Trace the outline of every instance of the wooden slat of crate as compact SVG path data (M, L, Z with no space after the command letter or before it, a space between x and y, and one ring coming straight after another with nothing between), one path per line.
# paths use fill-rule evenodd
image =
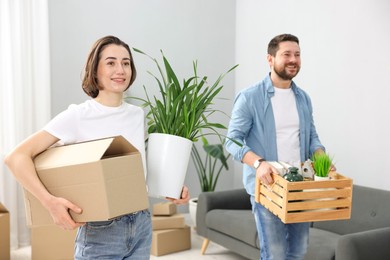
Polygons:
M346 199L344 198L340 199L328 200L306 200L295 202L291 202L286 204L286 210L287 212L300 210L307 210L305 211L314 210L327 210L330 208L348 208L351 202L352 201L348 198Z
M351 195L351 190L347 188L338 189L326 188L330 190L310 189L306 189L302 190L299 192L289 192L287 193L288 197L287 199L288 201L295 200L308 200L315 199L336 198L343 198L350 197Z
M307 212L289 213L285 215L284 216L284 221L282 220L285 223L312 222L311 221L327 221L331 220L348 219L350 218L350 210L348 209L339 209L335 210L323 211L311 212ZM313 219L310 221L307 219Z
M289 182L278 175L274 175L274 184L270 187L264 186L257 178L256 183L255 200L263 205L276 215L285 223L307 222L344 219L349 219L351 214L352 194L352 180L335 172L330 172L331 180L317 181Z
M283 196L283 189L277 184L275 184L272 190L267 187L263 186L265 188L263 189L262 190L262 196L259 198L262 205L266 204L268 209L272 212L277 216L279 217L283 215L283 211L282 210L283 206L286 207L284 204L285 201L282 196Z

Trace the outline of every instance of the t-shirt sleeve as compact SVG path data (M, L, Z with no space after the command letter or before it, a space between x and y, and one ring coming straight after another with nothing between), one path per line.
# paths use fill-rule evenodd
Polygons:
M60 139L60 144L67 144L76 142L77 138L78 126L79 118L78 120L77 106L73 105L70 105L67 110L60 113L51 120L43 129L52 135Z

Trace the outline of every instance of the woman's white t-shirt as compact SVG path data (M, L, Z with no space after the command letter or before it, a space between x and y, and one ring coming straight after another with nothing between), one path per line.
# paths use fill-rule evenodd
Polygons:
M51 120L43 129L60 140L60 144L69 144L92 140L121 135L140 151L143 161L145 172L146 175L145 136L144 112L142 108L123 102L119 107L111 107L105 106L92 99L77 105L70 105L67 110L63 111Z

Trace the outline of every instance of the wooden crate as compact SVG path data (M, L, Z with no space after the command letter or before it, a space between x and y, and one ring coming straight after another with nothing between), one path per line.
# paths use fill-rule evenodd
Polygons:
M278 175L273 175L274 179L273 185L269 187L262 184L259 179L256 179L255 200L281 219L285 223L311 222L346 219L350 219L351 215L352 193L352 179L343 176L336 172L330 172L331 179L322 181L312 181L290 182Z

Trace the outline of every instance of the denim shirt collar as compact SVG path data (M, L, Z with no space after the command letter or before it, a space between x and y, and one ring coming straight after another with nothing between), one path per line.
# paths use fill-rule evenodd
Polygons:
M275 95L275 87L272 82L270 75L271 75L271 73L270 71L268 75L265 79L264 82L266 86L267 96L269 98L265 99L264 106L264 110L265 112L271 102L271 98ZM296 84L295 85L294 81L291 81L291 88L293 92L297 97L298 93L298 92Z
M273 95L274 97L275 89L274 91L275 86L273 84L270 75L271 75L271 71L265 79L265 83L267 87L268 98L269 97L270 99ZM291 81L291 86L290 86L293 91L293 92L296 96L298 93L296 83L295 85L294 81Z

